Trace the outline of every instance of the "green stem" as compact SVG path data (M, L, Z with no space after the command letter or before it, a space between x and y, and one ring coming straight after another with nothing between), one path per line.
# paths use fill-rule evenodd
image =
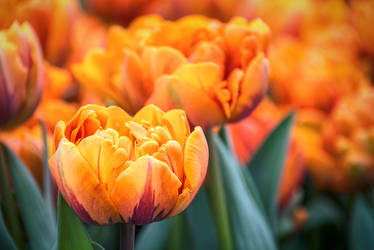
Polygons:
M13 196L6 169L6 161L2 146L0 144L0 190L2 198L2 205L4 213L4 218L6 221L8 226L9 232L13 239L19 249L23 249L23 233L20 221L17 213L17 209L15 200Z
M47 133L46 128L44 122L40 120L40 124L42 132L43 138L44 149L43 156L43 180L44 194L45 202L48 208L48 211L52 219L52 221L56 222L56 215L54 207L53 197L52 190L51 176L49 168L48 160L49 156L48 150Z
M135 224L121 223L120 234L120 250L134 250L135 240Z
M227 205L225 198L225 195L221 170L217 153L216 147L215 147L213 131L211 130L206 131L206 135L209 147L209 160L206 186L211 207L216 224L219 241L220 248L223 250L228 250L233 249L233 245L228 214Z

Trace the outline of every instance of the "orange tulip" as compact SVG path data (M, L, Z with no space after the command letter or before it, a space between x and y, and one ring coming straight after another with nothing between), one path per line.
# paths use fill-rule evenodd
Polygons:
M30 25L26 23L19 25L16 21L9 30L0 31L0 118L0 129L10 129L19 125L25 121L31 116L38 104L42 93L43 85L43 67L41 50L37 39Z
M176 215L183 211L193 199L201 185L206 175L208 158L208 147L202 129L197 126L191 134L185 113L181 110L172 110L165 113L155 106L151 105L144 107L133 118L118 107L112 106L108 108L96 105L88 105L82 107L69 123L59 122L56 126L54 137L56 150L50 160L51 171L64 198L82 220L92 224L108 224L116 222L123 222L141 225Z
M305 152L307 165L313 179L320 188L327 189L338 192L352 191L374 183L374 153L373 149L374 133L374 119L371 112L374 108L374 89L371 87L360 89L359 93L354 93L339 100L329 115L316 114L317 111L311 112L301 112L295 136L297 140Z
M239 122L231 124L228 127L229 136L235 152L239 160L243 165L249 162L252 156L264 141L266 137L282 118L284 112L268 99L264 99L251 115ZM304 154L295 140L292 140L286 159L286 160L280 183L280 189L278 197L278 204L281 209L287 206L301 184L304 176L305 169Z
M79 82L105 99L111 99L130 113L135 113L146 104L154 104L165 110L176 108L181 108L186 111L192 124L208 127L226 122L238 121L248 115L260 101L267 89L268 66L265 56L270 33L268 27L259 19L249 22L241 18L235 18L226 23L200 16L188 16L174 22L166 21L157 16L146 16L136 20L126 29L118 27L111 27L108 36L108 49L94 49L85 58L83 62L73 66L73 73Z

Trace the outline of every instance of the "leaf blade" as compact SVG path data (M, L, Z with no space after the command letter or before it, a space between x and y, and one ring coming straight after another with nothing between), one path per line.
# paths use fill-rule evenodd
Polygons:
M288 146L290 132L294 118L294 112L290 112L267 137L263 143L254 155L248 164L246 170L250 172L256 185L265 209L265 212L268 218L273 231L276 232L277 224L277 202L280 179L281 177Z
M275 240L268 224L251 194L247 188L242 172L238 163L223 143L217 136L215 140L219 154L223 176L225 190L227 199L231 227L233 237L235 245L235 249L243 249L255 250L259 249L266 250L272 250L276 249Z
M79 218L76 216L74 212L69 206L59 192L58 199L58 237L57 242L56 249L61 250L79 249L80 250L93 250L88 234Z
M54 221L50 219L49 213L45 205L40 191L35 181L25 166L8 147L2 144L9 168L14 184L15 194L19 207L21 216L25 225L25 228L30 239L33 239L30 242L31 249L51 249L56 238L56 229L54 226Z

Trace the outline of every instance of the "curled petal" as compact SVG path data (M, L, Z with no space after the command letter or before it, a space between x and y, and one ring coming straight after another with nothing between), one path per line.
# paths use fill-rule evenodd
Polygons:
M249 115L258 104L266 93L268 86L268 63L267 59L265 59L263 54L259 53L256 57L250 64L245 74L239 89L239 94L236 106L234 107L230 122L234 122L244 118Z
M176 215L184 210L190 203L195 196L197 192L201 186L206 175L208 163L209 155L208 145L207 144L204 133L200 127L196 127L194 131L190 135L187 140L184 151L184 167L185 179L182 194L178 198L177 202L174 208L168 216L170 217Z

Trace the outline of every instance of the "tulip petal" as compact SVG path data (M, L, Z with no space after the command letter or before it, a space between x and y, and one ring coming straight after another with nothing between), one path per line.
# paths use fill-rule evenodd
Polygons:
M207 144L204 133L200 127L196 127L195 129L187 139L184 151L184 167L185 179L182 194L178 198L177 202L174 208L167 217L170 217L176 215L183 211L190 203L197 193L205 178L207 170L209 155L208 145Z
M170 110L176 108L182 109L186 111L189 121L196 125L204 127L222 123L224 120L224 115L218 103L211 99L202 89L196 88L187 84L183 83L177 78L173 76L162 76L156 83L155 88L153 93L146 103L150 104L154 104L164 110ZM206 110L210 111L208 116Z
M210 62L201 62L203 63L190 64L186 64L177 69L174 75L178 78L184 83L196 88L200 89L213 98L214 94L212 91L214 87L217 83L221 82L222 76L222 72L220 68L217 64Z
M61 142L57 152L57 174L54 167L52 167L54 174L56 180L60 179L61 181L57 181L60 190L63 190L64 197L68 203L74 210L81 219L90 224L108 224L120 221L118 212L111 200L109 194L103 185L99 181L90 167L88 162L84 159L75 145L64 138Z
M65 133L66 125L64 121L59 121L56 125L54 133L54 148L55 152L57 150L61 140L64 138L65 138Z
M167 126L169 132L173 138L177 141L178 141L182 148L184 148L186 138L187 138L190 133L190 129L186 115L184 111L179 109L174 109L165 113L165 114L162 119L162 124Z
M234 122L244 118L249 115L261 100L266 93L268 85L268 63L267 59L265 59L263 54L259 53L252 61L247 69L240 87L238 100L236 105L233 110L230 122Z
M113 62L113 60L118 60L118 58L113 59L102 49L94 49L90 51L84 59L82 63L73 65L72 70L74 76L82 85L91 90L99 96L103 98L109 98L113 99L116 103L122 107L126 107L126 111L131 107L129 103L123 98L122 94L122 90L114 89L115 85L112 84L112 73L113 69L109 65L114 65L118 62Z
M123 96L122 99L127 100L130 106L128 110L134 112L140 109L143 105L150 93L152 86L147 86L148 82L144 80L143 73L143 66L138 55L134 51L127 49L123 49L124 57L122 62L118 65L118 69L116 69L117 74L113 75L113 84L115 85L115 89L120 90Z
M122 109L116 106L112 106L108 108L107 109L107 121L105 127L106 128L111 128L117 131L121 137L122 136L128 134L128 129L125 125L128 121L132 120L131 116L128 114Z
M119 211L123 220L128 223L132 223L141 225L160 220L166 216L174 206L177 200L178 194L178 190L182 184L166 164L150 156L143 156L135 161L132 165L122 172L115 181L111 195L112 199Z
M141 124L142 120L149 122L152 127L156 126L161 125L161 120L165 113L158 107L154 105L147 105L137 112L135 116L133 118L134 121L140 124Z
M142 56L143 66L146 70L147 83L148 82L152 83L152 86L148 86L149 90L153 90L153 83L161 76L167 74L171 74L182 64L186 63L186 59L182 53L175 49L168 47L146 47L146 48Z

